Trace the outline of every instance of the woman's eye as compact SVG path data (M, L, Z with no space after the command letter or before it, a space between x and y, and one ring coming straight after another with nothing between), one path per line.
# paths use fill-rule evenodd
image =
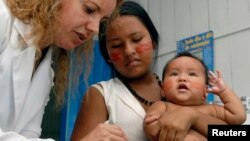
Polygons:
M112 48L117 48L121 47L121 44L115 44L117 45L112 45Z
M133 39L133 42L137 42L141 41L142 38L137 38Z
M138 34L133 35L131 39L132 41L136 43L141 41L143 39L143 35L136 33Z
M92 8L87 6L86 7L85 9L86 13L91 14L92 14L96 11Z

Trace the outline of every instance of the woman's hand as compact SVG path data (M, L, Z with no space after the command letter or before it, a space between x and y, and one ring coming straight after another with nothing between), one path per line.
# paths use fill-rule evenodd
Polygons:
M118 125L113 125L105 124L101 123L103 124L98 124L97 127L88 134L82 139L79 141L128 141L127 137L120 127L116 126Z
M159 134L160 132L160 128L158 122L158 121L161 117L166 111L166 106L165 102L159 101L158 101L151 105L151 106L148 110L146 115L144 119L144 125L143 123L144 129L144 131L148 139L150 139L152 141L158 141Z
M188 134L187 133L196 120L197 116L196 117L197 113L193 108L188 107L184 107L174 108L176 110L171 110L171 105L168 105L169 110L170 112L165 112L159 120L158 123L160 127L159 141L183 141L184 137ZM173 106L176 107L176 105Z

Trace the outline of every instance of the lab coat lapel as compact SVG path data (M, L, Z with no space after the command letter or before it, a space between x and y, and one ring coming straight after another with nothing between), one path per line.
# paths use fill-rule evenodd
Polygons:
M14 54L12 61L12 72L13 86L13 90L15 103L15 117L17 117L22 113L20 113L23 108L24 105L26 100L25 100L29 95L27 94L30 87L30 84L32 77L34 67L35 57L36 47L33 45L31 37L29 40L25 40L25 36L27 36L31 29L29 25L27 25L16 19L14 22L13 33L11 34L10 43L8 49ZM16 47L17 45L18 43L18 47Z
M22 53L15 57L12 62L13 64L12 72L13 80L13 89L15 104L15 114L18 115L20 114L22 107L25 103L24 103L26 98L28 97L27 93L29 89L32 76L33 69L34 63L35 53L35 49L30 47L26 49L22 52Z
M25 102L23 106L24 106L21 114L26 115L24 116L20 116L19 121L23 121L30 122L30 121L25 120L25 117L34 117L39 114L41 114L41 111L39 110L45 110L40 108L46 105L49 99L49 94L53 85L53 81L54 73L52 68L51 67L51 63L52 63L51 59L52 53L52 48L50 48L47 53L45 57L39 65L32 77L32 82L29 87L29 89L27 93L28 97L26 97L26 104ZM17 126L16 124L16 127L22 127L28 123L23 122L19 122Z

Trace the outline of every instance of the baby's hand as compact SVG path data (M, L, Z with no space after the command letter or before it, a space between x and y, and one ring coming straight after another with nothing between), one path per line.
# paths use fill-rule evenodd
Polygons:
M223 92L226 88L226 86L224 82L220 71L217 70L216 73L217 73L217 77L216 74L211 71L208 72L209 79L209 83L210 87L208 88L208 92L213 93L217 95L218 95Z

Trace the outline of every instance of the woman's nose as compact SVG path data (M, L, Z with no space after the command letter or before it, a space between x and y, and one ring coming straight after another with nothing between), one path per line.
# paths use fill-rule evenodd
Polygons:
M124 52L125 56L129 56L135 53L135 48L132 44L128 43L125 45L125 47Z
M87 27L87 28L92 34L93 35L97 34L99 31L100 20L94 20L88 24Z

